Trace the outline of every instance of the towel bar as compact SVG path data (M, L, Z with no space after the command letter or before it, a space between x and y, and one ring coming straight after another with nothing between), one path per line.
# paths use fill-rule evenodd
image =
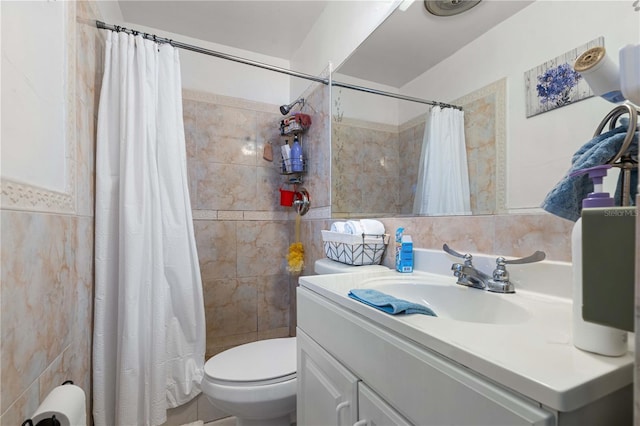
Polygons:
M625 138L619 151L607 163L621 169L622 206L630 206L630 190L631 170L638 167L637 160L637 156L635 159L627 152L633 140L638 124L638 110L631 104L627 102L616 107L608 113L598 126L593 137L599 136L607 124L609 124L609 130L613 130L619 118L625 114L629 114L629 124ZM636 123L635 127L630 123Z

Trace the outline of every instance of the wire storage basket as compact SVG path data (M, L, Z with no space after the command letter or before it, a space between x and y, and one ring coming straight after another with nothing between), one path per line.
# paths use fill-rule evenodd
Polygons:
M282 159L278 165L278 170L281 175L295 175L306 174L307 170L307 160L303 156L303 160L297 162L291 159Z
M383 234L378 235L368 234L355 235L322 230L323 246L326 257L344 264L357 266L366 265L373 265L380 264L386 249L389 239L389 234Z

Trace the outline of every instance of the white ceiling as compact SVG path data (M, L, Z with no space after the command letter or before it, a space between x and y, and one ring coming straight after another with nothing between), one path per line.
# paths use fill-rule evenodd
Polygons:
M119 0L119 5L125 22L147 26L199 39L288 60L299 47L310 29L327 5L328 1L303 1L287 0L283 1L261 0L202 0L198 1L182 0Z
M125 22L145 26L283 59L290 60L330 0L286 0L282 1L264 0L202 0L198 1L180 0L119 0L119 5ZM442 18L433 16L426 12L423 1L417 0L404 12L397 10L376 30L338 70L341 73L395 87L402 86L497 24L530 4L530 0L486 0L470 10L458 16ZM345 5L348 0L341 0Z
M464 13L449 17L437 17L427 12L422 1L417 0L404 12L397 10L370 35L347 60L336 70L340 73L399 88L403 86L501 22L531 4L534 0L486 0Z

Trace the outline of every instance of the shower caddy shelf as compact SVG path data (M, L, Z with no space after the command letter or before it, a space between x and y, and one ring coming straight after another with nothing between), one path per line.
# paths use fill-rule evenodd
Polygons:
M303 183L303 179L302 176L307 173L307 158L304 152L303 136L306 131L307 130L295 122L289 124L289 125L284 128L281 121L280 134L283 137L296 137L297 135L303 153L302 170L297 171L293 171L292 159L285 160L282 156L278 165L280 174L288 177L287 183L295 185ZM285 138L285 142L290 140Z
M286 160L280 155L281 161L277 163L280 175L286 176L287 180L284 184L293 185L293 202L292 206L300 216L306 215L310 207L310 197L308 191L303 187L299 187L303 182L303 175L307 173L307 158L304 151L304 147L303 136L307 129L294 121L285 126L283 124L284 120L280 122L280 134L283 139L287 143L297 137L303 153L302 166L301 170L293 171L293 166L291 158Z
M296 122L293 122L286 126L286 127L281 125L280 130L281 137L282 136L286 136L300 134L304 133L306 130L301 125Z

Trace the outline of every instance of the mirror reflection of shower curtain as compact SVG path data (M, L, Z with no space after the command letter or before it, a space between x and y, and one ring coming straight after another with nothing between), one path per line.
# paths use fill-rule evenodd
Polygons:
M95 288L93 356L93 395L94 421L97 426L159 425L166 421L166 409L181 405L198 395L204 371L205 341L205 323L203 294L195 241L187 178L185 138L182 111L180 64L177 49L167 44L159 45L140 36L108 31L105 52L105 69L100 98L97 137L96 168L95 257Z
M471 214L468 168L464 132L464 112L454 108L442 108L438 106L433 106L426 123L418 174L416 193L414 199L413 213L421 215L460 215Z

